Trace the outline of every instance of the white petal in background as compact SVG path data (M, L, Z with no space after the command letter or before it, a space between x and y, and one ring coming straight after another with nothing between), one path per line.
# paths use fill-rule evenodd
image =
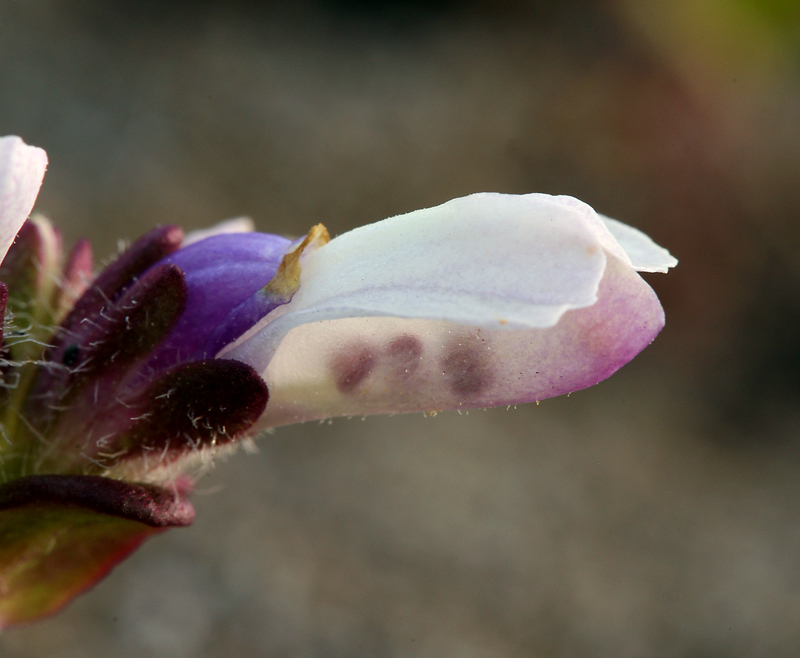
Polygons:
M0 262L4 258L17 233L31 212L40 188L48 162L46 152L39 148L26 145L18 136L0 137Z

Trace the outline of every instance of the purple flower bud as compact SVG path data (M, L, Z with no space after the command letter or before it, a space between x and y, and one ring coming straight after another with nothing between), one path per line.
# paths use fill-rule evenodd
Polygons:
M263 288L272 280L291 241L280 236L257 233L232 233L209 237L177 251L160 262L176 265L184 274L188 293L185 311L174 329L148 363L155 371L183 362L214 357L223 347L237 338L278 305L287 301L271 295Z

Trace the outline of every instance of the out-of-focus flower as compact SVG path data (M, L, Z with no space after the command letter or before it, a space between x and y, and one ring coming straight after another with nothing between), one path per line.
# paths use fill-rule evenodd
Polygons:
M665 271L677 261L640 232L597 214L588 206L567 196L478 194L367 226L330 240L321 224L300 241L252 232L241 219L187 239L178 227L154 228L93 279L90 244L80 241L64 261L59 236L46 219L37 216L25 223L43 176L47 156L16 138L0 139L0 245L9 250L0 268L8 299L0 381L0 626L29 621L55 610L95 582L149 536L171 526L191 524L194 513L186 494L212 458L262 428L340 415L495 406L543 399L589 386L610 375L650 343L664 325L663 308L637 271Z

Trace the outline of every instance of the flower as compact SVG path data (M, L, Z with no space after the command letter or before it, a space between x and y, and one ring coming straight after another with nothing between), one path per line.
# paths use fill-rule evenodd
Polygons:
M213 458L263 428L333 416L493 406L538 400L590 386L610 375L649 344L665 324L658 298L636 271L665 271L677 261L637 230L596 213L570 196L477 194L366 226L332 239L320 224L300 241L253 232L240 220L199 235L184 236L178 227L160 227L143 236L93 279L90 245L81 240L64 261L58 233L44 217L28 217L44 174L47 155L14 137L0 140L0 273L0 302L9 309L2 362L0 476L0 626L32 620L56 610L99 579L145 539L169 527L190 524L195 513L187 497L193 482Z
M664 314L656 295L636 271L665 272L678 261L642 233L619 222L597 215L589 206L573 198L542 195L475 194L432 208L413 212L351 231L323 245L313 235L300 258L299 278L284 285L294 294L217 354L247 363L263 375L271 394L262 425L271 426L341 415L495 406L544 399L590 386L609 376L648 345L664 326Z

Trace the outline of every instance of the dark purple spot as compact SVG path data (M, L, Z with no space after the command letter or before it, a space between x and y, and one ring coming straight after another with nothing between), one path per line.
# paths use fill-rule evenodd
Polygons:
M402 379L411 378L421 364L421 357L423 350L423 344L419 339L411 335L405 334L393 338L388 344L386 348L386 355L389 361L392 372Z
M375 352L371 346L364 344L355 344L340 350L334 357L330 366L332 370L337 388L341 393L350 393L370 375L377 360Z
M443 373L447 380L452 391L458 395L477 395L491 384L492 375L488 357L483 341L476 337L469 337L463 336L452 341L447 347L442 363Z

